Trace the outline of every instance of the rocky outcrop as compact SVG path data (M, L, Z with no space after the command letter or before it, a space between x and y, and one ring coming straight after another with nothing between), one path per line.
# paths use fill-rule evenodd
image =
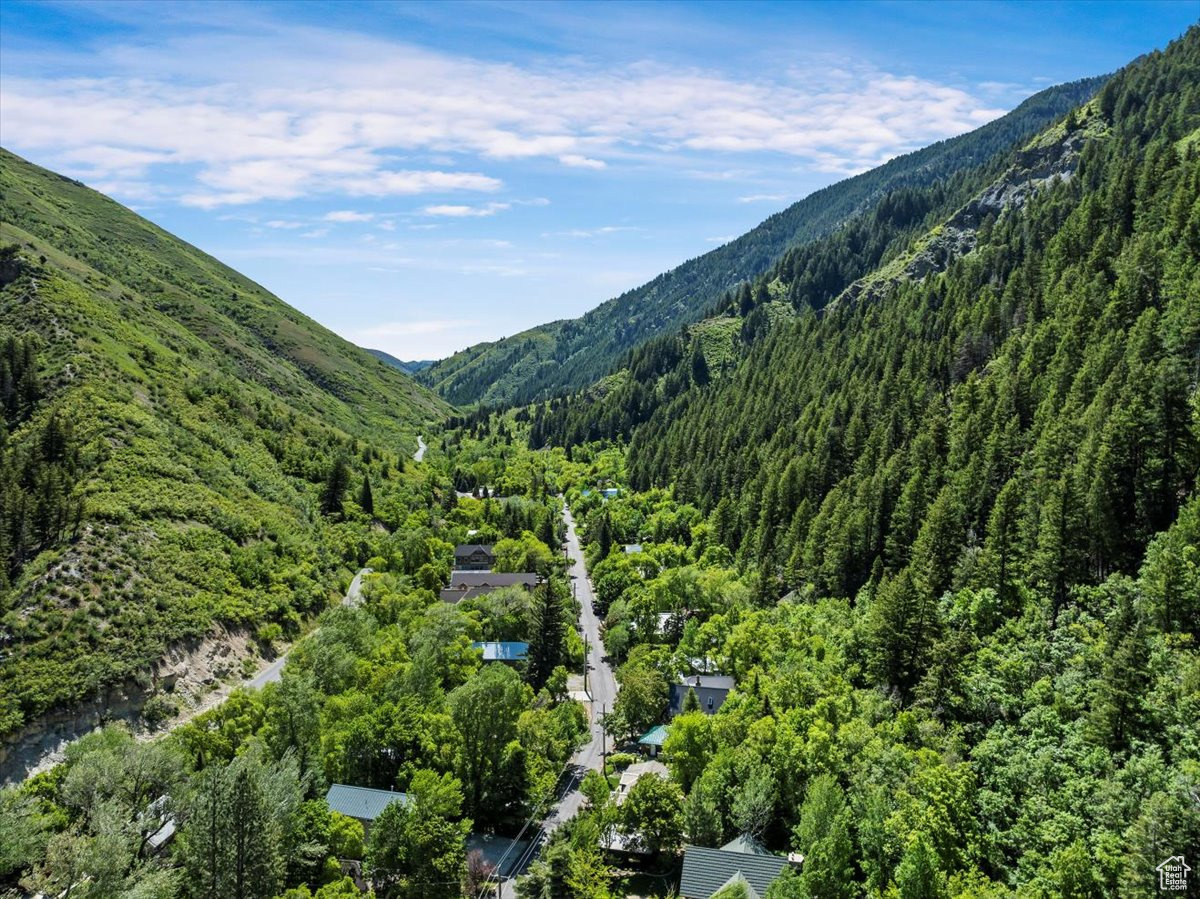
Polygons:
M172 644L160 660L138 677L129 679L70 709L57 710L29 723L0 740L0 784L18 782L61 761L67 744L106 724L124 722L136 731L147 732L142 716L143 707L153 695L168 694L176 700L184 719L211 705L229 690L219 689L224 681L232 686L241 682L243 660L257 656L250 632L221 628L201 639L192 639Z
M900 283L921 281L930 275L945 271L954 260L972 252L976 246L978 230L989 217L994 219L1023 207L1036 192L1057 179L1068 180L1074 175L1088 128L1081 124L1058 139L1037 141L1020 152L1015 162L1003 175L977 195L945 223L927 236L906 256L894 261L883 269L850 285L827 308L843 303L881 300Z

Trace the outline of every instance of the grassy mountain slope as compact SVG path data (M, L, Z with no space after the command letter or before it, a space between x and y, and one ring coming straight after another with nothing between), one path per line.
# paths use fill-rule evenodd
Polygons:
M727 291L766 272L789 247L829 234L850 217L870 208L890 191L927 185L978 165L1011 146L1023 142L1095 92L1105 79L1094 78L1052 88L1031 97L1010 113L974 131L897 158L880 167L813 193L730 243L687 262L640 287L607 302L576 320L554 322L495 342L480 344L439 362L418 377L454 403L519 403L586 385L607 373L623 353L648 339L699 319Z
M446 413L445 403L397 371L304 317L252 282L96 192L3 152L0 166L0 337L5 426L0 451L0 652L0 735L56 706L95 694L147 668L174 641L207 633L217 623L295 632L303 613L322 607L335 585L337 570L356 561L358 533L371 519L321 515L322 491L338 458L347 460L344 496L355 498L365 476L378 483L397 479L417 430Z

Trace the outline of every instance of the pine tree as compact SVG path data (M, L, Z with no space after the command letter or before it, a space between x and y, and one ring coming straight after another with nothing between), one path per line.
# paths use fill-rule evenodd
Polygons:
M546 683L556 666L562 664L566 630L566 618L563 599L551 582L545 582L535 588L533 604L533 637L529 650L529 681L535 690L540 690Z
M363 482L359 497L359 504L361 508L367 515L374 515L374 504L369 475L364 473Z
M340 516L343 511L343 497L349 484L349 468L345 456L339 454L331 465L320 499L321 512L327 516Z

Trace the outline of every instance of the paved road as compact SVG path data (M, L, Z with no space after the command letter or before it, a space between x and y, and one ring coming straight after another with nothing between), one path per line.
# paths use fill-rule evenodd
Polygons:
M290 652L290 648L268 666L251 679L247 685L254 688L261 688L267 684L280 681L283 667ZM362 568L353 578L343 599L342 604L350 607L357 606L361 601L362 578L372 570L368 568Z
M417 440L418 448L413 457L416 462L420 463L423 459L424 454L427 448L422 436L418 435Z
M611 711L617 692L617 686L612 670L605 657L600 634L600 621L593 610L594 596L575 528L575 523L569 509L564 508L564 517L567 527L567 555L573 564L570 572L580 606L580 626L589 646L588 669L588 688L592 698L591 708L590 739L573 757L567 781L557 803L543 823L547 835L572 817L580 808L584 800L579 786L587 770L601 770L605 740L600 723L602 711ZM508 879L501 884L500 899L513 899L515 879Z

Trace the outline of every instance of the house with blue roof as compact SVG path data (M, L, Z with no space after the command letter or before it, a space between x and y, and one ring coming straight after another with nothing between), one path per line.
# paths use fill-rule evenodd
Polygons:
M498 661L509 663L514 663L526 661L528 654L529 646L528 642L512 641L494 641L490 642L476 642L472 644L473 648L482 652L483 663Z

